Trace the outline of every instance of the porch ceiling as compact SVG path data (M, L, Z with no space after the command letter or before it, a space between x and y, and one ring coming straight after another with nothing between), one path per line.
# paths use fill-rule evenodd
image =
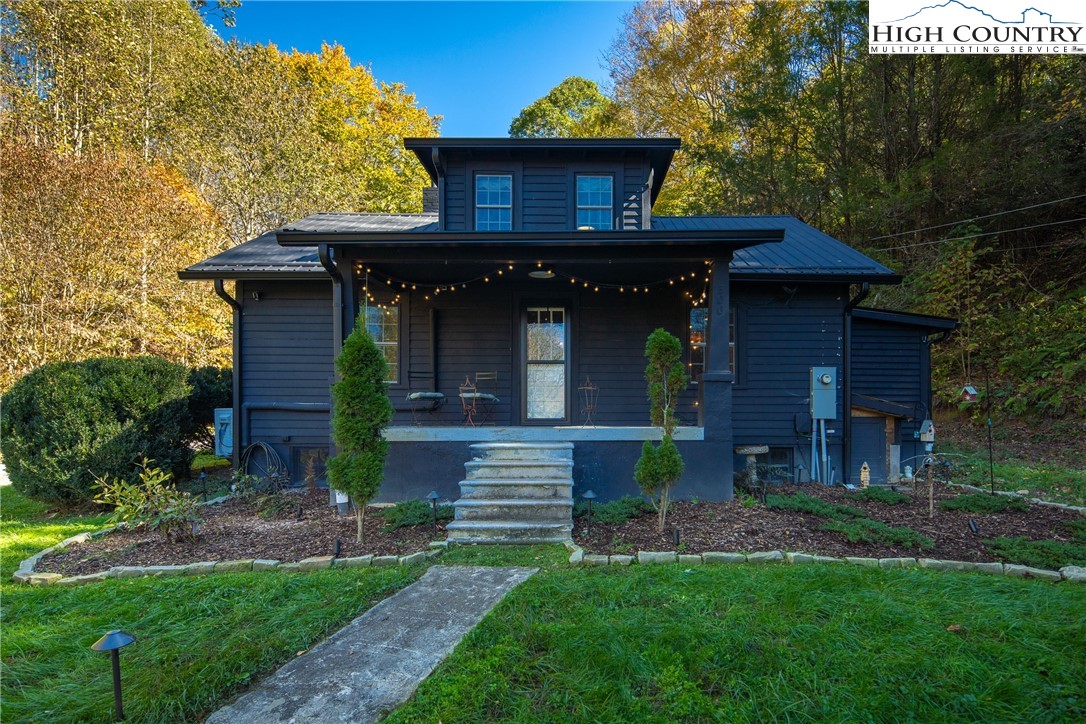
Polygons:
M592 262L560 261L540 259L535 261L514 263L512 271L508 267L511 260L498 260L472 263L456 262L446 264L394 262L365 262L365 267L371 268L377 275L426 284L446 284L487 275L493 283L514 282L518 284L529 284L541 291L546 291L562 285L570 285L570 278L609 284L654 284L683 276L701 278L706 269L702 261L650 260L631 261L627 260ZM550 279L531 278L528 273L540 270L550 270L556 275ZM501 276L494 273L499 269L503 270Z

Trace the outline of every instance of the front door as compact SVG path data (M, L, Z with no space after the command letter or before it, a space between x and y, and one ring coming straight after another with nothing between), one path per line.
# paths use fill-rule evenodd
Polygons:
M568 342L569 338L568 309L560 306L530 306L525 308L522 320L522 415L524 423L544 423L561 424L569 422L568 367Z

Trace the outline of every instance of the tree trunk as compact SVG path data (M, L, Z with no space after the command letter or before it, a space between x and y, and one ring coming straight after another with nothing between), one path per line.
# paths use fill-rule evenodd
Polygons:
M365 505L356 505L356 522L357 526L356 531L356 541L361 545L364 541L364 521Z

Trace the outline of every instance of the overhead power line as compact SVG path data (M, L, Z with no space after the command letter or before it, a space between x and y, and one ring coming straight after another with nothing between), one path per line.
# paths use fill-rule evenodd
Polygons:
M898 237L921 232L956 226L971 222L1015 213L1082 198L1086 198L1086 193L1067 197L1018 208L975 217L959 221L946 223L922 228L880 236L869 238L869 242Z
M1086 217L1080 217L1078 218L1033 225L1011 229L973 234L962 236L915 243L874 249L872 251L880 252L913 248L934 245L942 243L1009 233L1078 222L1086 221Z

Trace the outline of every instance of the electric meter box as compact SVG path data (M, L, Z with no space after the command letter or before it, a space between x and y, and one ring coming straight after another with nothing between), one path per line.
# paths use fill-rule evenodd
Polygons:
M811 418L818 419L833 420L837 418L837 367L811 367L810 372L810 398Z
M233 451L232 408L214 408L214 443L215 455L226 458L232 458Z

